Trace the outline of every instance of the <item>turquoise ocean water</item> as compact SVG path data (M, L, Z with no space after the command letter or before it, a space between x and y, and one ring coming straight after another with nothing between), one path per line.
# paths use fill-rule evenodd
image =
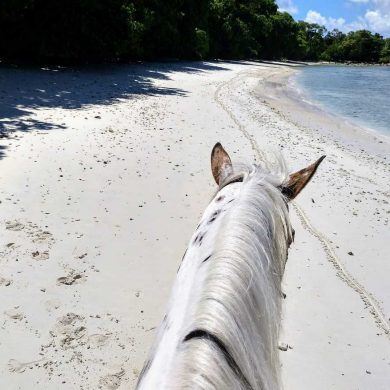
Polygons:
M326 65L322 66L310 66L302 67L300 72L293 78L293 82L304 96L328 111L344 117L348 120L390 136L390 67L386 66L337 66Z

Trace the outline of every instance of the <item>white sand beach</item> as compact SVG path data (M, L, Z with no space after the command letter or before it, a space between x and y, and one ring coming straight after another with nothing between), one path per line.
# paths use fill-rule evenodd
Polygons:
M287 351L280 351L284 390L384 390L389 388L390 368L390 247L389 242L390 138L359 128L296 99L285 85L289 76L299 69L293 63L216 62L195 62L111 66L76 70L0 68L0 134L7 134L0 143L0 389L133 389L151 344L155 328L161 321L179 263L199 219L215 190L210 168L210 151L219 140L234 159L250 162L260 158L262 151L281 150L292 172L302 168L323 155L327 155L314 178L294 203L290 213L296 233L289 255L284 281L284 303L281 342L288 345Z

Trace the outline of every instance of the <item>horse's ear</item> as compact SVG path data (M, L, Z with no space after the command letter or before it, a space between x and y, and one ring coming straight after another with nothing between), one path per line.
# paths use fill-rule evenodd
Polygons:
M298 171L292 174L290 174L289 178L286 183L281 186L281 190L284 195L290 200L294 199L301 191L311 179L315 173L318 167L323 160L327 156L322 156L314 163L305 168Z
M219 185L222 177L222 173L227 169L231 168L232 165L231 160L228 154L219 142L215 144L212 150L211 157L211 168L213 176L217 184Z

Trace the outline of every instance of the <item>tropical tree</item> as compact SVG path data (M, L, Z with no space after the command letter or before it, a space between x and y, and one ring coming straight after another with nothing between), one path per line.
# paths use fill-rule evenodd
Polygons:
M343 55L343 59L354 62L365 62L369 63L374 62L378 62L380 57L382 48L384 43L382 37L378 34L373 34L369 31L365 30L361 30L357 31L348 33L344 40L343 40L341 44L341 48Z
M390 63L390 38L386 38L384 41L384 42L380 55L380 57L379 61L382 63Z

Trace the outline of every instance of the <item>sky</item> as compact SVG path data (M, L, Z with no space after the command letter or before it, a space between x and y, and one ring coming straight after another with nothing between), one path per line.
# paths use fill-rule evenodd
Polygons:
M361 29L367 29L373 32L377 32L386 37L390 37L390 0L277 0L280 10L289 12L296 20L304 20L310 23L317 23L325 26L330 30L337 28L344 32Z

